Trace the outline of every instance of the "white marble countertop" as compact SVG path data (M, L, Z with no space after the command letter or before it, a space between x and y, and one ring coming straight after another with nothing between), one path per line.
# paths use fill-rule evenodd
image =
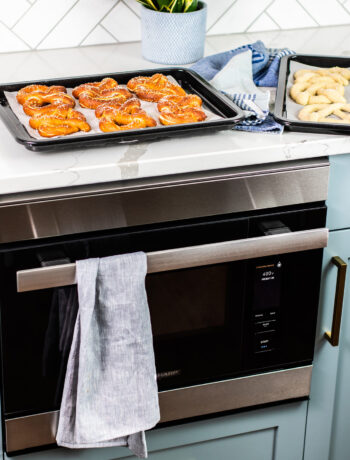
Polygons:
M66 151L58 153L42 153L29 151L15 141L0 120L0 195L61 187L181 173L314 157L337 154L350 153L350 136L284 132L282 135L245 133L236 131L223 131L212 134L135 144L112 145L107 147ZM158 67L142 59L140 43L107 45L55 50L0 54L1 83L10 82L122 71ZM300 53L309 53L350 56L350 47L346 47L350 33L349 26L332 27L291 31L278 31L240 35L213 36L207 38L206 55L219 52L260 39L269 47L289 47Z

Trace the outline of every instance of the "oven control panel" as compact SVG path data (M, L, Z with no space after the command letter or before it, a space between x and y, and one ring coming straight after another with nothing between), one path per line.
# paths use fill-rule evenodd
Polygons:
M253 315L254 353L261 353L271 351L275 349L277 345L277 340L280 304L281 292L281 284L282 262L278 259L276 262L255 266L253 293L253 303L252 305Z

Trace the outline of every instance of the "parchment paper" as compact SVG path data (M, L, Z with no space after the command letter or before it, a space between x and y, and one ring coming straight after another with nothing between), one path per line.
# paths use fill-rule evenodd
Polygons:
M321 68L321 67L307 65L294 61L290 61L290 72L287 83L286 106L286 114L288 119L294 121L302 121L298 117L298 113L304 106L298 104L290 97L289 93L292 86L294 82L294 73L299 70L302 69L317 70ZM350 100L350 85L345 86L345 91L344 96L348 103Z
M4 93L12 110L28 132L30 136L36 139L44 139L38 132L38 131L30 127L29 122L30 117L25 114L22 107L16 99L17 91L11 92L5 92ZM80 106L79 101L72 96L72 92L74 88L66 88L68 93L76 102L74 109L80 112L85 116L87 121L91 128L91 129L88 133L81 131L69 135L69 137L84 136L95 133L102 134L102 132L99 128L99 121L95 116L95 110L83 108ZM159 114L156 103L140 100L142 109L146 111L148 115L155 119L158 127L163 127L159 121ZM207 116L206 121L221 119L221 117L211 111L203 104L203 110ZM173 83L178 85L177 81L171 76L166 77ZM126 85L119 85L120 88L126 88ZM52 138L66 137L68 136L55 136ZM57 81L56 85L59 85Z

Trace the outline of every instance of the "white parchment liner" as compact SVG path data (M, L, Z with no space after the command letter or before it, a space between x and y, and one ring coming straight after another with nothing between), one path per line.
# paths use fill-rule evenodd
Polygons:
M12 110L31 136L36 139L44 139L38 132L38 131L30 127L29 122L30 117L25 114L22 107L16 99L17 91L13 92L5 92L4 93ZM99 121L95 116L95 110L87 109L80 106L79 101L75 98L76 104L74 109L84 114L89 125L90 125L91 129L88 133L81 131L69 135L69 137L81 136L85 136L88 134L101 134L102 132L99 128ZM159 121L159 113L157 107L157 103L149 102L140 100L142 109L146 111L148 115L155 119L158 127L163 127ZM223 118L210 111L204 104L202 108L207 116L206 121L210 121ZM171 76L167 76L168 79L175 84L178 84L176 80ZM74 98L72 95L73 88L66 88L68 94ZM119 85L120 88L126 88L126 85ZM56 136L53 138L66 137L68 136ZM55 82L56 86L60 84L59 82Z
M286 106L286 112L288 120L297 121L302 121L298 118L298 114L304 106L298 104L290 97L289 93L292 86L294 82L294 73L299 70L302 69L317 70L322 68L320 67L303 64L292 60L290 62L290 72L287 83ZM346 101L350 103L350 85L344 87L345 89L344 98L345 96Z

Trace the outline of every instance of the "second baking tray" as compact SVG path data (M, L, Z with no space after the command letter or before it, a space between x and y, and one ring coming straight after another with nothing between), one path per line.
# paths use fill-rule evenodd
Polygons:
M286 106L286 102L288 97L288 79L291 71L290 66L293 61L301 64L308 65L320 68L326 68L338 66L348 68L350 67L350 58L333 56L309 55L299 55L298 54L285 56L281 59L275 105L274 114L276 121L282 124L288 129L292 131L307 132L329 134L350 134L350 123L346 125L334 123L312 122L293 120L288 117Z
M113 143L119 143L156 140L160 138L172 137L177 135L205 133L215 130L230 129L245 117L242 110L196 73L186 68L159 68L156 69L114 73L35 81L30 81L0 85L0 115L6 125L17 141L30 150L61 150L67 148L83 148L91 146L101 146ZM195 93L203 99L203 106L221 117L215 120L169 126L159 126L152 128L135 129L109 133L98 133L82 135L75 137L70 136L51 138L36 139L32 137L18 119L10 107L4 93L6 91L17 91L25 86L32 84L55 85L59 84L69 88L77 86L83 83L99 81L107 76L116 79L119 84L125 84L132 78L136 76L150 76L156 73L161 73L173 77L187 93Z

